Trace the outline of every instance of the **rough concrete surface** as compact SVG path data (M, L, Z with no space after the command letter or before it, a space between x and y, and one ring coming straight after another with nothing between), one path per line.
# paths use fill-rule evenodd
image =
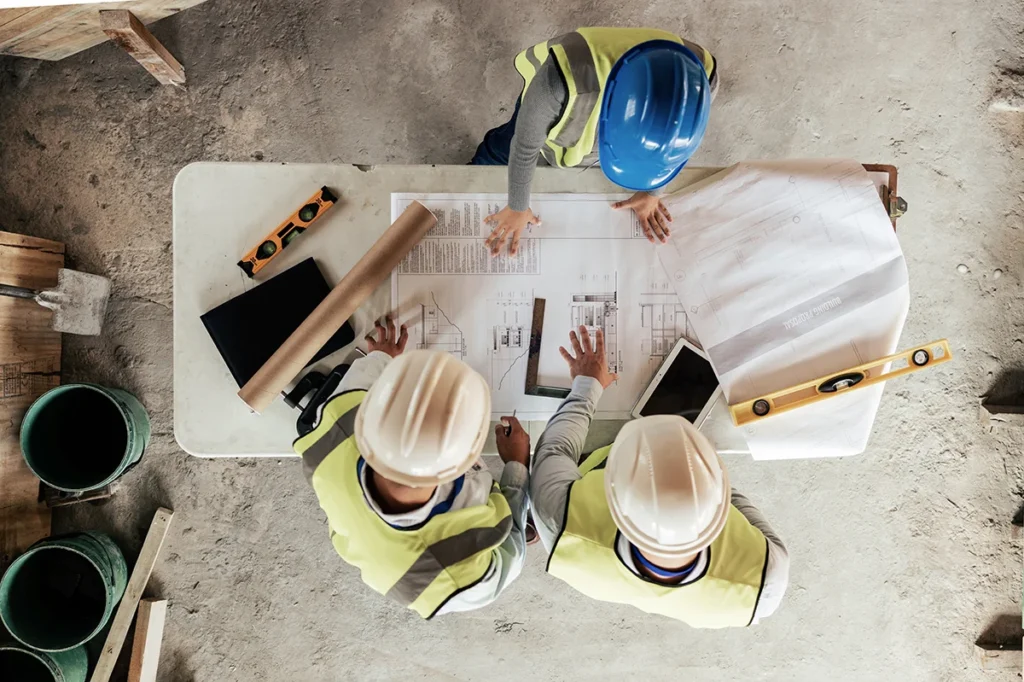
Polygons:
M6 229L65 241L72 265L114 278L114 297L103 337L65 339L65 381L89 380L130 389L152 413L155 434L143 463L126 477L115 499L103 506L82 505L55 514L57 529L106 528L135 550L157 504L173 505L177 518L149 591L170 599L161 680L582 680L636 678L648 680L950 681L1019 679L1017 671L982 673L970 655L975 640L998 616L1021 611L1021 543L1008 524L1024 492L1021 426L979 418L980 397L1024 359L1024 182L1022 91L1024 10L1018 0L851 1L841 2L724 0L512 2L211 0L151 27L188 72L185 91L162 86L110 43L56 63L4 58L0 63L0 222ZM649 25L677 31L713 49L722 67L722 89L695 164L720 165L751 158L841 156L900 165L900 190L912 207L899 226L914 292L903 345L949 336L957 360L888 386L868 452L842 461L730 462L734 483L761 507L787 542L792 560L791 586L780 612L752 630L699 631L622 607L589 601L543 573L543 555L536 545L521 580L491 609L428 623L372 594L331 550L324 518L295 461L201 461L182 453L172 437L171 258L171 184L180 168L195 160L462 164L486 129L505 120L518 93L512 58L517 49L581 25Z

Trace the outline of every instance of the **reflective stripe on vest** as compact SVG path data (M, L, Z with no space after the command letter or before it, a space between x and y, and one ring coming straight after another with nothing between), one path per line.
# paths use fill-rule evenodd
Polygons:
M295 442L294 448L303 458L304 465L330 526L332 543L340 556L348 563L359 568L364 582L376 591L429 618L455 594L478 583L490 570L493 549L506 540L512 528L511 510L495 483L486 504L436 514L418 528L392 528L366 504L357 471L360 456L354 438L355 416L366 391L352 391L332 398L325 406L318 427Z
M593 452L581 465L582 478L574 483L569 491L564 527L556 542L548 562L548 571L582 593L598 600L632 605L646 612L664 615L699 628L716 628L747 625L752 621L763 584L768 552L767 538L731 505L726 526L710 547L707 568L704 574L693 582L676 585L664 585L634 574L623 562L616 552L618 533L605 497L603 463L611 447Z
M625 52L639 44L653 40L667 40L682 44L691 50L702 62L709 79L716 82L715 61L711 53L700 46L668 32L654 29L608 28L581 28L576 31L533 46L519 53L515 59L515 67L524 79L523 96L540 67L553 54L567 89L568 97L561 117L551 129L541 153L551 166L572 167L582 163L592 156L597 139L599 113L605 84L612 67Z

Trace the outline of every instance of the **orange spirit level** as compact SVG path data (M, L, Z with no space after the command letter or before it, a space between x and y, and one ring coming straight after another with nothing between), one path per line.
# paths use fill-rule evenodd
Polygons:
M778 414L852 390L862 388L951 360L952 356L947 340L942 339L848 369L840 373L815 379L756 399L729 406L734 425L741 426L759 419Z
M337 202L337 198L325 185L300 208L268 235L239 262L238 266L251 278L284 249L332 206Z

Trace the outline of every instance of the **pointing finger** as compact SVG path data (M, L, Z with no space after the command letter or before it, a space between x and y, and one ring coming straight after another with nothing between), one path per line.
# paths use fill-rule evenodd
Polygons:
M518 251L521 233L517 231L513 234L510 246L510 255L516 255Z
M389 315L386 319L387 325L388 339L393 341L397 341L398 336L397 335L396 327L393 319Z
M398 341L398 347L399 351L404 351L409 337L406 325L403 324L401 327L401 335Z
M596 332L596 352L599 356L604 357L605 351L605 344L603 330L598 328Z

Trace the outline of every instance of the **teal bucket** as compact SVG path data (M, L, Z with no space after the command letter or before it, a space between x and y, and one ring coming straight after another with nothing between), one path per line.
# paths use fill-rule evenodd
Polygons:
M21 425L20 442L23 455L28 467L46 484L59 490L75 493L90 491L110 484L141 459L150 438L150 423L146 411L137 399L125 391L89 384L67 384L55 388L40 396L28 409Z
M46 652L36 651L15 642L0 642L0 680L19 682L86 682L88 670L88 658L84 646L60 652Z
M45 539L35 544L14 561L0 580L0 620L12 636L21 643L40 651L55 652L70 650L87 642L107 624L127 585L127 565L120 550L109 536L95 532L83 532Z

